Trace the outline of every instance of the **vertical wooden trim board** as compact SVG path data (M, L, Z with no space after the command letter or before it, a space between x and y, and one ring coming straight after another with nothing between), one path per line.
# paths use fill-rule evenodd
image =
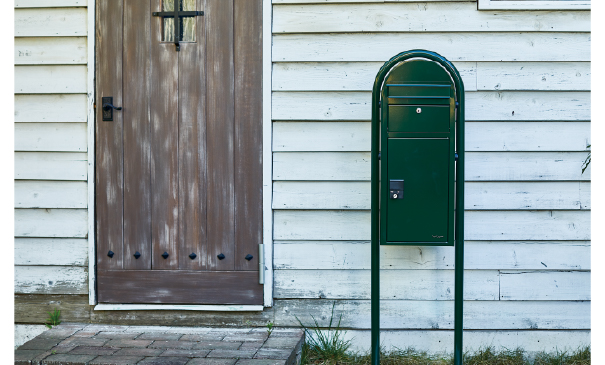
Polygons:
M262 54L263 70L262 100L263 100L262 114L263 136L263 236L265 269L264 292L264 307L271 307L273 304L273 223L272 200L272 117L271 113L272 107L271 103L272 97L271 93L272 77L272 57L271 53L272 37L272 7L271 0L263 0L263 23L262 28L263 50Z
M263 18L262 43L262 60L263 64L262 95L263 99L262 112L263 169L262 174L263 191L262 202L263 234L265 271L264 292L264 307L271 307L273 303L273 223L272 200L272 130L271 107L271 45L272 33L271 28L272 7L271 0L263 0L262 9ZM87 127L88 185L88 282L89 305L96 305L95 310L123 310L127 309L138 310L173 310L175 305L140 305L135 308L118 304L114 305L97 305L96 284L95 213L95 80L96 65L95 60L95 51L96 19L95 14L96 0L88 0L87 59L87 85L88 123ZM186 306L188 310L214 311L240 311L261 310L260 306L250 306L216 305L211 306L201 305Z
M89 260L88 265L88 283L89 305L97 305L96 290L96 272L95 227L95 121L95 74L96 70L95 65L95 14L96 0L88 0L88 24L87 35L88 39L87 60L87 90L88 114L87 133L88 139L87 143L88 151L88 174L87 178L88 194L88 255Z

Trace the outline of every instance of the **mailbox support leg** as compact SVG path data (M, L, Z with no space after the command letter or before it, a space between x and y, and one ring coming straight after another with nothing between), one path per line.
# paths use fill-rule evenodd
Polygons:
M458 90L458 103L456 113L457 118L456 123L456 148L458 155L458 161L456 161L456 199L455 228L455 307L454 340L454 365L463 365L463 285L464 263L464 183L459 183L465 181L464 172L465 168L465 125L464 106L465 102L463 86L461 81L455 86L463 90Z
M379 136L380 92L373 92L372 115L372 119L371 166L371 259L371 361L372 365L380 365L380 298L380 266L379 262L380 256L380 244L379 239L380 235L379 220L379 185L378 181L379 171Z

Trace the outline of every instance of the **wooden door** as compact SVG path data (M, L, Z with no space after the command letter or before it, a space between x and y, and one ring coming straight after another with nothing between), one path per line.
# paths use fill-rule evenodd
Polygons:
M262 38L262 0L192 0L196 11L204 11L204 16L194 16L195 30L190 29L189 42L180 42L178 52L166 29L173 24L151 13L166 10L161 0L97 0L96 75L96 201L97 289L99 303L263 304L263 291L258 278L258 245L262 243L262 127L261 122ZM113 110L113 121L103 121L102 97L113 97L113 105L123 110ZM185 0L163 0L178 3Z

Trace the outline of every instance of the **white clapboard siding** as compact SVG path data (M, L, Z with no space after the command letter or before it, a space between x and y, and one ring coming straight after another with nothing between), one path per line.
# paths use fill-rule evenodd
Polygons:
M15 204L15 208L87 208L87 182L83 181L51 181L29 180L16 180L14 186Z
M77 152L86 152L87 148L87 123L15 123L15 143L14 147L15 151L54 151Z
M274 275L274 297L282 299L322 298L333 299L371 299L371 270L341 270L275 270ZM390 270L381 272L380 299L421 300L454 300L454 270ZM464 300L498 300L499 290L499 276L497 270L466 270L464 274Z
M15 152L15 179L38 180L87 180L87 153L63 152Z
M273 91L371 91L373 87L375 76L384 62L283 62L273 64L272 87ZM477 82L476 77L476 62L454 62L455 66L461 75L466 91L475 91Z
M585 241L509 242L487 241L465 241L464 266L466 270L591 270L590 242ZM348 241L276 241L274 248L274 269L280 270L371 270L370 242ZM380 268L388 270L441 270L454 268L454 247L424 246L384 246L380 246Z
M467 121L590 121L590 92L529 92L515 91L495 92L481 91L479 92L466 92L465 97L465 117ZM367 121L371 120L371 92L272 92L272 119L277 120L336 120Z
M64 266L15 266L14 271L14 290L15 294L88 294L87 281L87 273L86 268L82 267Z
M19 266L28 265L41 265L84 266L87 264L88 249L88 241L85 239L64 239L42 238L15 238L14 245L14 264Z
M357 33L277 34L273 36L272 58L273 62L287 62L300 61L304 62L333 61L385 61L404 50L417 49L426 49L437 53L451 61L590 61L590 33L510 32L494 33L490 32L436 33L423 33L412 32L404 34L396 33Z
M512 90L586 91L590 90L590 78L591 74L589 62L453 62L463 80L465 91ZM375 77L384 62L282 62L273 64L272 87L273 91L372 91ZM477 78L481 74L481 83Z
M15 221L15 237L32 237L67 238L83 238L87 237L87 209L15 209L14 217Z
M533 329L590 329L590 301L465 301L463 323L465 329ZM454 329L454 301L418 301L382 300L380 304L380 329ZM305 324L313 322L310 313L317 319L320 327L327 327L330 320L334 300L303 299L299 300L275 301L275 322L282 326L299 326L296 316ZM339 318L342 313L341 327L346 328L367 329L371 327L370 317L371 309L370 300L338 300L334 309L334 318Z
M15 0L15 8L37 8L60 7L86 7L89 0Z
M590 211L466 211L465 216L465 229L464 236L465 240L590 240ZM370 211L319 211L275 210L274 215L274 240L370 240Z
M581 167L588 152L466 152L465 157L465 181L538 181L561 180L589 180L591 166L582 174ZM319 180L370 181L370 152L275 152L273 156L273 180L304 180L308 181Z
M489 331L477 330L464 330L464 351L476 352L485 349L487 344L497 351L521 348L528 352L544 352L553 353L565 351L574 352L578 349L591 344L591 331L587 330L564 331L550 330L533 330L529 331L519 330L493 330ZM388 351L409 347L419 351L424 351L434 354L440 354L445 351L451 354L454 342L454 330L418 330L414 331L400 330L383 330L380 334L380 345ZM354 352L369 353L371 345L371 330L353 330L349 329L343 333L342 339L352 341L349 351ZM279 322L274 325L280 326Z
M587 146L591 144L590 122L470 122L465 125L465 143L466 151L585 151ZM278 121L273 123L273 151L371 151L371 122L284 122Z
M86 93L87 89L86 81L87 73L87 66L83 65L56 65L50 66L46 65L44 66L15 66L15 94L38 94L43 93L47 94L76 93Z
M378 32L495 32L499 31L542 32L590 32L590 11L559 12L547 11L492 11L484 12L478 11L475 3L461 3L428 3L424 4L412 3L386 4L329 4L292 6L294 5L277 5L273 7L273 33L295 33Z
M63 64L86 64L87 58L87 37L47 37L45 38L35 37L33 38L15 38L14 43L14 61L15 65Z
M15 122L31 122L35 123L42 122L48 122L63 123L70 122L85 123L87 120L87 96L84 94L58 94L56 95L15 95Z
M565 210L590 209L590 182L552 182L466 182L465 187L465 208L471 210ZM339 181L335 182L283 181L275 181L273 185L273 209L352 209L356 210L365 209L370 209L370 182L353 182Z
M546 272L506 271L502 271L500 275L500 300L591 300L591 272L586 272L569 271L565 272Z
M590 90L591 67L589 62L557 62L543 63L492 62L488 63L478 63L477 68L476 80L478 90ZM576 12L568 12L565 14L572 14Z
M15 37L35 37L46 36L50 37L61 36L87 36L87 9L83 7L81 8L47 8L35 9L19 8L15 9L15 15L14 19L15 23Z

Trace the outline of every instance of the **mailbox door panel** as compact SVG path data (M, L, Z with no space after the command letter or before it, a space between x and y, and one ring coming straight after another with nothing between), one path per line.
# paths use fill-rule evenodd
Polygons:
M450 131L449 119L450 110L449 106L436 106L414 105L397 105L393 106L389 106L388 127L388 132L406 132L413 133L424 132L433 133L437 132L446 133Z
M446 138L439 139L419 138L412 139L404 138L393 138L388 141L387 170L388 180L403 180L403 199L387 199L387 242L448 242L449 167L450 141Z

